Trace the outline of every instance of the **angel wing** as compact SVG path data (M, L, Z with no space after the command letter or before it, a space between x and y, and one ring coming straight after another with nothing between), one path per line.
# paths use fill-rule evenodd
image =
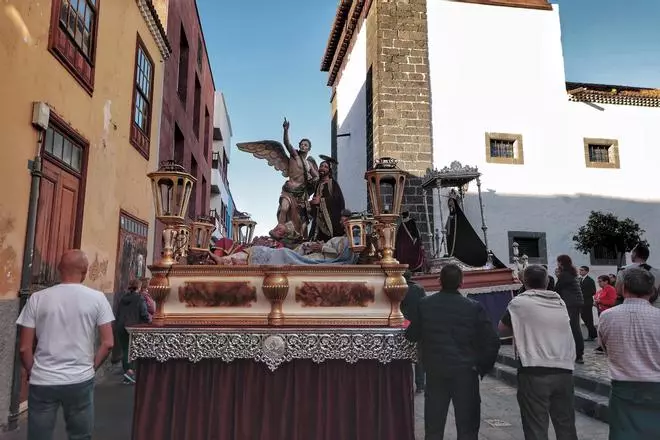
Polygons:
M288 172L289 158L284 147L280 142L271 140L265 140L261 141L238 143L237 148L242 151L250 153L257 158L266 160L269 165L281 172L284 177L288 177Z

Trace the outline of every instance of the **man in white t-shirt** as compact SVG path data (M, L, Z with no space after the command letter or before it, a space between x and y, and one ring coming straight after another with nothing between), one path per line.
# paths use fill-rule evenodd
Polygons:
M62 406L69 437L83 440L92 438L94 419L93 395L95 372L103 363L113 348L113 336L111 324L114 319L111 307L103 293L82 285L88 271L88 259L81 250L68 250L62 257L58 266L61 284L33 293L16 322L21 327L20 342L20 358L29 378L28 419L28 440L52 439L58 410ZM95 354L96 331L98 327L100 335L100 345Z

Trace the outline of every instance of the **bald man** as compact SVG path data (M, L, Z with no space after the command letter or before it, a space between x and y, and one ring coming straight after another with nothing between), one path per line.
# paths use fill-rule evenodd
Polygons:
M63 254L58 266L61 283L32 294L16 322L20 327L20 357L29 378L28 419L28 440L47 440L52 438L58 410L62 406L69 439L92 439L94 419L93 394L95 372L103 363L113 348L113 334L111 324L114 319L111 307L104 294L83 285L88 269L88 259L81 250L69 250ZM96 331L98 327L101 344L95 353Z

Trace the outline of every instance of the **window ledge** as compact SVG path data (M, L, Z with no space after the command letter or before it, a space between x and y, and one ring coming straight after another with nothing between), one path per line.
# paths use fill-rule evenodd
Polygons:
M93 82L86 81L84 77L78 72L67 58L56 48L51 46L48 50L71 75L79 84L89 95L91 98L93 95L94 87Z

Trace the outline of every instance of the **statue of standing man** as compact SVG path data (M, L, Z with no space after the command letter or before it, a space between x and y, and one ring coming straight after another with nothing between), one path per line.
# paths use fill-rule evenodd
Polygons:
M300 141L296 150L289 141L289 129L290 123L285 119L283 123L283 145L276 141L270 140L242 143L236 144L239 150L250 153L258 158L267 160L268 164L281 172L283 176L289 178L284 184L279 199L277 217L278 224L284 224L292 222L296 231L307 240L311 208L309 202L310 194L314 193L319 177L318 166L313 158L309 154L311 147L311 141L305 138Z

